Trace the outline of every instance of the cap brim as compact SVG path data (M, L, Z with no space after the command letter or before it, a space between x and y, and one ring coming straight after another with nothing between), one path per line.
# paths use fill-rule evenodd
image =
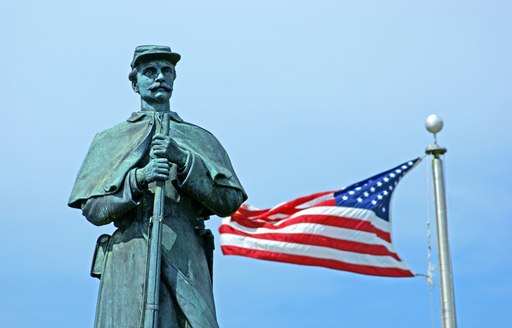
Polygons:
M136 66L138 64L142 61L145 61L157 59L164 59L169 61L174 65L176 65L179 60L181 59L181 55L177 53L169 52L151 51L153 52L143 53L137 56L132 63L132 67Z

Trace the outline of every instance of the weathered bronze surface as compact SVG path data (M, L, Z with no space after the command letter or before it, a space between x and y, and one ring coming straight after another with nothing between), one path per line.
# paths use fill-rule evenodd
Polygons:
M103 235L99 238L91 274L101 279L94 327L144 327L144 302L147 286L148 260L148 233L150 219L153 214L155 182L163 181L164 202L161 235L161 259L159 293L158 327L192 327L197 328L218 327L212 290L213 241L211 231L205 229L204 222L211 215L227 216L233 213L247 197L236 175L226 152L214 136L202 128L184 121L174 112L170 111L170 100L176 75L175 67L181 56L165 46L139 46L135 50L130 77L134 91L141 96L141 110L132 114L127 120L96 135L78 173L68 204L72 207L80 209L87 220L96 225L114 224L117 229L111 236ZM169 136L159 133L164 113L170 115Z

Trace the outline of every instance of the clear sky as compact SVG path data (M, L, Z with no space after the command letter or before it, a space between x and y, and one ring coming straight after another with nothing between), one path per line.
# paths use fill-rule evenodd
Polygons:
M512 327L512 277L510 193L512 98L512 5L510 1L324 0L194 1L49 1L21 0L0 2L0 52L2 112L0 136L2 150L0 208L3 235L0 239L0 326L5 327L92 327L99 281L87 276L97 235L114 230L111 226L96 228L66 204L76 174L94 134L127 118L140 104L127 78L134 47L140 44L167 44L182 55L171 106L186 120L202 126L214 133L227 149L252 204L263 209L305 194L340 188L421 155L432 139L423 126L427 114L438 113L446 123L438 141L449 149L446 158L449 230L453 261L457 314L460 327ZM396 279L372 277L326 269L222 256L217 243L214 285L220 327L433 327L440 327L438 281L436 274L431 303L425 278ZM433 208L429 173L430 157L403 179L394 195L392 206L393 238L397 252L414 271L424 273L427 269L426 219ZM220 219L212 217L210 227L216 231Z

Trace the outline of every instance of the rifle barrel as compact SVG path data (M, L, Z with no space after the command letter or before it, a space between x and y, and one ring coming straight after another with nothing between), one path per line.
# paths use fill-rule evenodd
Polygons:
M148 246L148 261L146 281L145 309L144 316L144 328L158 328L159 298L161 255L161 226L163 218L165 202L164 195L165 181L156 181L156 186L154 196L154 202L153 215L150 219L150 224ZM160 132L169 136L170 115L166 112L162 117Z

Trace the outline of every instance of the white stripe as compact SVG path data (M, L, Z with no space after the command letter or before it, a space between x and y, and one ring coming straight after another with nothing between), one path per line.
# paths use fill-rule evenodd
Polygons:
M326 247L305 245L301 244L292 243L257 239L249 237L239 236L225 233L221 235L221 246L234 246L262 251L266 251L285 254L311 257L315 258L333 260L359 265L363 265L386 268L397 268L405 270L409 270L405 264L389 256L379 256L342 251Z
M277 220L284 219L289 217L289 215L284 214L280 213L276 213L276 214L269 215L268 218L269 219L273 220Z
M320 206L302 210L297 212L290 216L290 219L303 215L309 215L313 214L327 215L350 218L363 220L368 221L377 228L385 232L390 232L390 223L387 221L379 217L371 210L348 207L332 206ZM277 225L281 224L286 221L282 221L275 224Z
M387 248L391 252L396 253L392 244L382 239L373 233L351 229L334 227L315 223L300 223L284 227L279 229L257 228L252 228L246 227L235 222L230 222L228 225L234 229L242 232L254 235L269 233L276 234L309 234L331 238L335 239L355 242L373 245L381 245Z
M333 199L333 193L329 193L329 194L324 195L296 206L297 209L304 209L315 205L321 202L329 199Z
M298 217L302 215L328 215L340 217L344 217L354 219L358 219L368 221L378 229L388 233L390 233L390 222L380 218L371 210L348 207L334 206L316 206L318 207L313 207L299 211L288 217L288 219L273 223L271 223L277 226L284 223L287 220ZM264 220L259 219L253 221L257 222L267 222ZM280 213L274 213L273 215L285 215ZM245 216L249 219L253 218L250 216Z

